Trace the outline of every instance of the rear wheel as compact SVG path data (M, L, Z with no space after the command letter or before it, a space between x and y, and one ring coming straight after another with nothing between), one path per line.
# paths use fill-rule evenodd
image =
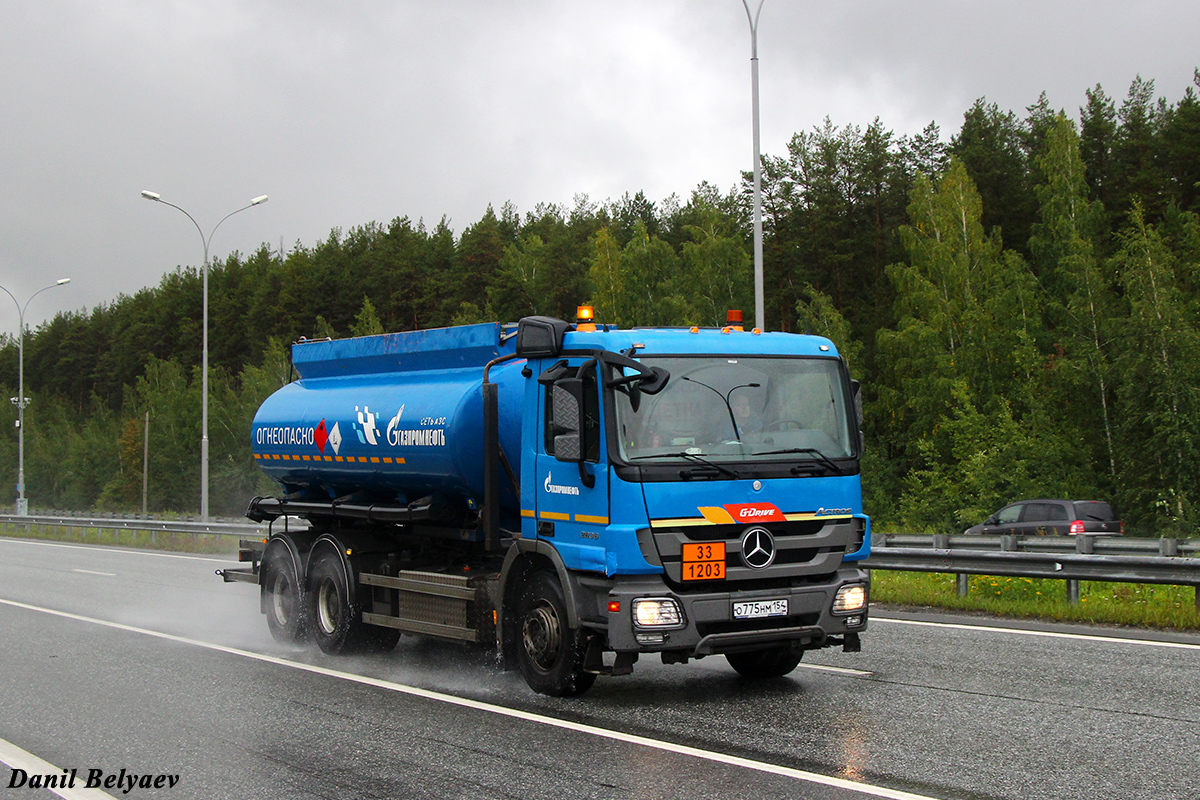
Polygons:
M397 643L400 633L397 629L368 625L362 621L361 606L357 597L350 589L349 580L342 562L334 552L325 551L318 556L310 571L310 581L312 588L310 617L312 634L321 650L327 654L340 655L369 651L390 650Z
M596 675L584 671L583 667L587 644L586 634L582 630L569 628L566 606L561 587L556 577L544 572L533 574L524 587L517 604L518 628L517 659L520 669L529 686L537 692L556 697L576 696L588 690L595 681Z
M302 642L307 638L308 623L306 606L308 598L289 552L276 551L275 555L264 562L262 569L262 582L264 597L264 608L269 629L274 639L280 643L291 644Z
M802 659L804 651L785 646L768 649L724 654L727 660L734 670L744 677L752 679L762 679L780 677L788 674L796 668Z
M350 596L347 577L341 562L332 553L324 552L318 556L311 568L312 604L312 632L320 650L330 654L341 654L351 649L353 634L361 624L359 609L355 607Z

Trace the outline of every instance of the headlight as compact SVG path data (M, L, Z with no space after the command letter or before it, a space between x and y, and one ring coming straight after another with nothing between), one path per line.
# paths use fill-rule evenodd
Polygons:
M867 594L865 586L861 584L853 584L840 587L835 597L832 608L833 613L851 613L865 610L867 601Z
M671 598L645 598L633 600L632 608L633 619L636 627L679 627L683 625L683 617L680 606L676 600Z

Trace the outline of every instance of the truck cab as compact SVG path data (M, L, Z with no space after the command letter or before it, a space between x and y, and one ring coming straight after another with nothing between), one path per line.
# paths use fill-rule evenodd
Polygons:
M538 466L522 475L522 539L543 542L561 558L579 624L601 632L619 670L642 653L657 653L672 663L722 653L739 672L756 678L785 673L796 666L804 650L836 644L856 650L867 621L868 576L853 563L869 554L869 520L861 511L857 390L830 341L813 337L719 329L638 329L622 331L601 329L564 332L562 346L528 361L527 415L523 448Z

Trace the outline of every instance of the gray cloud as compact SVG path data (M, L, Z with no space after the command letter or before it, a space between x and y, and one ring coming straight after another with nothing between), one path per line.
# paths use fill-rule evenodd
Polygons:
M88 308L157 283L164 271L201 262L200 238L183 215L138 197L147 188L189 210L207 231L225 214L264 192L271 200L224 223L213 240L214 255L255 250L261 242L312 245L332 229L406 216L434 225L444 214L458 233L490 204L572 203L578 193L599 200L641 190L657 200L707 181L727 189L750 164L749 31L739 0L568 2L281 2L109 0L103 4L44 0L8 3L0 14L0 283L22 299L63 274L73 284L38 297L28 314L34 324L61 309ZM1020 113L1046 91L1052 105L1075 114L1087 88L1099 82L1118 102L1139 72L1172 103L1182 96L1200 59L1194 45L1200 10L1195 2L911 2L766 0L759 37L764 152L782 153L792 134L822 122L866 125L876 116L899 133L916 132L935 119L949 136L972 101L981 96ZM15 330L15 311L0 302L0 330Z

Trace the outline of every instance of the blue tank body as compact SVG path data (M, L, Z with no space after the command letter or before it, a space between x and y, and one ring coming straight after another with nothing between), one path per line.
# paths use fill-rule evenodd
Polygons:
M352 496L380 503L407 503L434 494L462 501L471 509L482 505L484 477L482 379L486 363L514 352L513 341L503 342L499 323L326 341L302 342L293 346L293 363L301 378L271 395L258 410L252 428L252 451L263 471L291 494L310 501ZM499 441L515 472L519 472L524 381L520 375L524 360L512 360L493 367L488 377L499 386ZM504 480L503 510L512 516L518 512L516 495Z

